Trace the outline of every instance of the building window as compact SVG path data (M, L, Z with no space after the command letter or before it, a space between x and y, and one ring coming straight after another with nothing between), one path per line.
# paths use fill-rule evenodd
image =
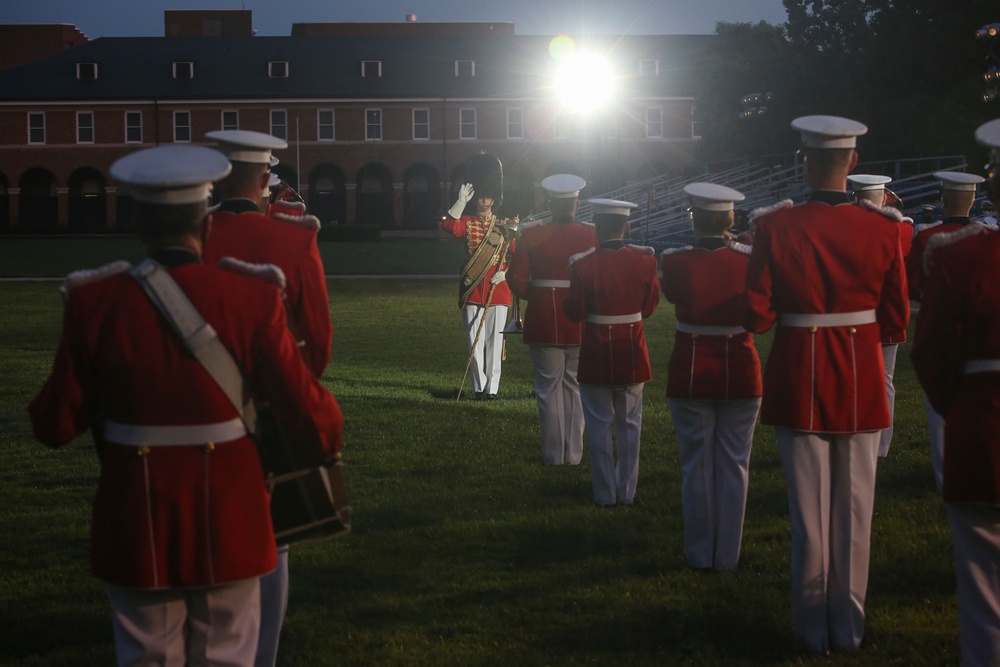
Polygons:
M125 139L126 143L142 143L142 111L130 111L125 113Z
M523 139L524 135L523 128L523 110L520 108L509 108L507 111L507 135L508 139Z
M94 117L92 112L77 112L76 116L77 124L77 143L94 143Z
M174 142L191 142L191 119L190 112L186 111L175 111L173 115L174 119Z
M378 60L363 60L361 63L361 76L365 78L377 78L382 76L382 61Z
M335 138L335 117L334 110L318 110L317 115L318 126L317 135L318 139L324 141L333 141Z
M239 130L239 114L238 110L224 110L221 113L222 117L221 130Z
M270 132L273 136L287 141L287 112L284 110L271 110L270 115Z
M475 61L471 60L455 60L455 77L475 77Z
M45 113L28 113L28 144L42 144L46 143L45 126Z
M662 109L650 107L646 109L646 138L658 138L663 136Z
M268 76L271 78L287 78L289 75L289 65L288 61L268 61Z
M430 140L430 130L429 109L413 109L413 140Z
M460 110L460 139L476 139L476 110L473 108L464 108Z
M175 61L173 64L173 79L193 79L194 63L189 61Z
M382 139L382 113L380 109L366 109L365 115L366 129L365 140L377 141Z
M659 73L659 61L655 59L644 59L639 61L639 75L643 77L656 77Z
M96 80L98 77L98 64L93 62L82 62L76 64L77 72L77 78L80 80Z

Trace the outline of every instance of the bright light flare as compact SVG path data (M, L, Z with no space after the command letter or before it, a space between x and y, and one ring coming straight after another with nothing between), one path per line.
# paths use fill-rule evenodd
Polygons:
M614 74L610 63L596 54L574 53L560 60L554 74L553 86L557 97L565 107L575 112L589 112L598 110L604 106L613 98L615 91L615 83Z

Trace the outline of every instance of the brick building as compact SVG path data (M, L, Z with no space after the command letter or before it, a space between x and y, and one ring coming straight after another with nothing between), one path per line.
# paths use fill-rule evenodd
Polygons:
M510 23L295 24L290 37L256 37L249 27L248 12L166 12L164 32L185 37L97 38L0 73L0 230L92 232L124 229L129 199L108 176L109 164L135 149L166 143L201 142L206 132L219 129L247 129L271 133L289 141L275 170L305 196L309 207L325 224L357 223L410 228L433 227L463 181L459 166L479 150L494 153L503 161L505 175L504 215L524 215L545 205L537 183L552 172L571 171L587 177L589 196L685 167L697 138L693 71L714 36L618 36L563 39L563 43L602 54L611 62L618 91L607 110L590 116L556 102L552 95L553 39L545 36L518 36ZM580 87L604 87L595 80Z

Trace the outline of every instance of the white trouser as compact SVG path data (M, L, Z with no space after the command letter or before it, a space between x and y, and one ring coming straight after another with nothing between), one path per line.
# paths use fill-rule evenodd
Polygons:
M720 570L734 570L738 564L748 488L749 462L755 425L761 402L761 398L707 401L669 398L667 402L677 438L682 476L682 501L684 520L684 539L686 560L690 567Z
M898 343L889 345L881 345L882 353L884 361L886 389L889 409L890 413L890 424L888 428L881 431L879 444L878 455L881 458L885 458L888 454L893 434L894 416L895 388L893 382L898 347Z
M580 384L580 393L590 451L594 500L600 505L632 504L635 495L638 475L642 416L642 399L644 383L612 386ZM617 445L617 465L615 461L615 445Z
M287 611L289 576L288 571L288 546L278 547L278 559L276 569L260 578L260 595L261 611L260 634L253 667L271 667L275 666L281 629Z
M942 493L943 483L943 466L945 421L942 415L936 412L927 399L925 394L925 405L928 425L927 425L935 487L938 493Z
M1000 571L997 566L1000 561L1000 506L977 503L949 503L947 507L953 538L958 601L961 659L962 667L987 667L1000 665Z
M117 663L120 667L155 665L163 667L245 667L252 664L257 645L260 620L259 579L253 578L226 585L201 588L185 588L150 590L126 587L105 583L105 591L112 608Z
M477 340L476 338L484 310L483 306L470 304L463 309L462 314L468 337L468 349L472 359L469 370L470 372L474 393L496 394L499 387L503 346L503 337L501 333L506 323L508 306L504 305L489 306L482 329Z
M543 462L548 465L579 464L582 459L584 423L577 372L580 347L573 345L543 345L533 344L528 346L534 371L534 386L537 402L542 445Z
M793 631L798 641L810 652L823 653L831 649L857 648L864 633L865 604L869 567L871 524L873 511L879 431L850 434L811 433L776 427L777 441L785 473L790 513L792 545L791 571Z

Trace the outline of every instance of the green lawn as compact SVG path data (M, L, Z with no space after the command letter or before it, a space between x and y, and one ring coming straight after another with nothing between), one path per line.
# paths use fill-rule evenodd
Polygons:
M957 626L950 540L943 505L933 489L922 401L904 345L899 354L896 438L888 459L880 463L866 638L861 650L817 659L798 652L790 632L789 529L783 477L770 427L757 429L742 560L735 574L703 574L684 567L677 447L663 396L674 313L665 302L647 325L655 378L646 386L642 461L635 506L601 509L592 504L588 457L577 467L544 467L541 462L528 356L519 339L510 343L498 402L484 403L452 401L465 366L464 338L451 281L332 279L330 287L335 336L332 364L322 380L340 400L346 416L345 463L355 511L352 535L291 553L291 599L278 662L282 665L462 666L693 665L957 665ZM87 436L56 452L32 441L24 409L48 372L62 314L55 283L0 283L5 316L0 323L0 536L1 665L110 665L112 646L108 606L87 565L89 507L98 468Z

